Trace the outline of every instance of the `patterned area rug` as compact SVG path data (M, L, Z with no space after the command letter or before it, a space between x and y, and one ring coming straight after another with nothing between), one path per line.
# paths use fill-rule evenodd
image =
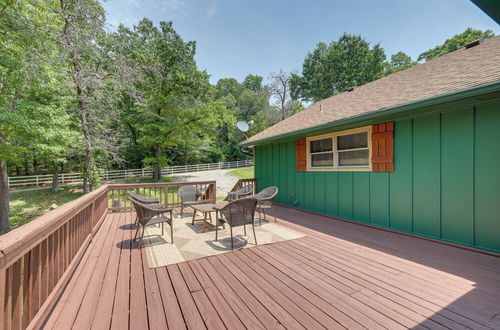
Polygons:
M229 228L226 224L226 229L219 228L218 237L218 241L215 241L215 229L211 228L203 232L203 221L196 221L193 226L191 223L192 217L187 214L181 218L179 214L174 217L174 244L171 244L170 237L170 227L165 223L165 234L161 236L161 227L149 226L146 229L143 242L146 249L146 253L149 267L152 268L160 267L185 261L222 253L231 252L231 241ZM258 218L257 217L255 229L258 245L266 244L304 237L305 235L275 223L266 221L262 219L260 227ZM233 228L234 250L256 246L252 230L251 225L247 225L247 235L244 235L244 230L243 226Z

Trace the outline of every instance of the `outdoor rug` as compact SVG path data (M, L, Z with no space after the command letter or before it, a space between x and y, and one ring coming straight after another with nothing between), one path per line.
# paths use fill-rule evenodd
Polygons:
M144 243L149 267L152 268L160 267L181 262L223 253L231 252L231 242L229 226L225 225L226 229L219 228L218 237L218 241L215 241L215 229L207 229L206 232L202 232L202 221L196 221L193 226L191 223L192 218L191 215L186 214L182 219L179 214L174 217L174 244L171 244L170 237L170 226L165 223L165 232L163 236L161 234L161 227L147 226L144 237ZM255 230L257 238L258 245L266 244L304 237L305 235L273 222L262 220L261 225L258 224L258 218L256 218ZM252 230L251 225L247 225L247 234L245 237L243 226L233 228L234 250L256 246Z

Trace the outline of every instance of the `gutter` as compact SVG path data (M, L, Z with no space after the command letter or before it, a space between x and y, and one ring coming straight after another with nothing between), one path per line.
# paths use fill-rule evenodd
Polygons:
M332 128L345 125L350 124L364 120L371 120L378 117L397 114L422 107L458 100L463 98L477 96L493 92L497 92L500 91L500 80L498 80L493 82L469 88L447 93L399 105L392 107L368 112L358 115L330 122L323 124L294 131L285 133L262 139L248 142L243 142L239 144L240 148L247 146L253 146L279 139L308 133L324 129Z

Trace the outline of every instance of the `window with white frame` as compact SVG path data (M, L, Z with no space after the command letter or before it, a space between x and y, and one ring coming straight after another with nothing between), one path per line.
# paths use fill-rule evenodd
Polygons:
M312 170L319 169L370 169L370 129L368 128L354 130L336 133L319 137L307 138L308 156L308 168Z

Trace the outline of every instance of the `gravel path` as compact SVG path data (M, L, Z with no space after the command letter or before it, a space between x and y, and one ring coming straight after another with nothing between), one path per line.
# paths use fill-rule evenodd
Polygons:
M238 180L239 179L235 176L227 174L234 169L224 169L220 170L215 170L196 172L184 173L169 175L175 182L181 182L204 181L211 181L215 180L217 183L216 187L217 191L217 196L226 196L227 194L233 187Z

